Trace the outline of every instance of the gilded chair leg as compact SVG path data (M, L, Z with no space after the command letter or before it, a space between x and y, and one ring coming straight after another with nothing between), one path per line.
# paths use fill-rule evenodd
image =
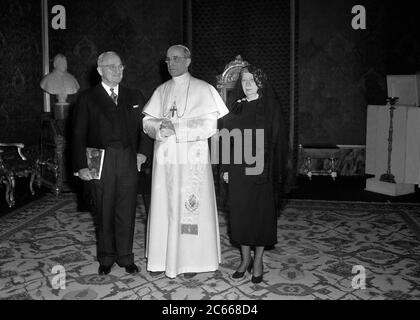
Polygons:
M9 176L2 181L6 188L5 193L5 198L7 205L8 203L9 208L13 206L13 197L11 195L11 182L9 178Z
M1 181L5 186L5 198L6 202L10 208L12 206L11 204L9 195L10 191L10 183L8 179L4 179Z
M42 185L41 174L41 170L39 166L38 166L36 170L36 183L38 188L40 189Z
M10 176L9 183L10 181L10 186L9 197L10 201L9 203L9 207L11 207L15 205L14 191L15 189L15 178L14 176Z
M60 178L61 173L58 165L55 164L53 168L54 176L55 178L55 182L53 188L54 195L57 196L60 194L62 185L61 184L61 176Z
M30 191L32 195L35 195L35 192L33 188L33 184L36 176L36 172L33 172L31 175L29 185Z

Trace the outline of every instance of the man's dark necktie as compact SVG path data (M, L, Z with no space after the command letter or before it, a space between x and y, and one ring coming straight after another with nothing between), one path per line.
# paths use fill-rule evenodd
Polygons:
M115 104L116 106L117 104L118 95L114 92L114 88L110 88L111 94L112 95L110 95Z

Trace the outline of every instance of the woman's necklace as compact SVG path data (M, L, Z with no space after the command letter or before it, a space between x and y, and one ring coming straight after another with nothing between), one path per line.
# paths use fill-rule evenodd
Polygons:
M187 106L189 93L190 83L190 79L189 79L186 96L185 101L184 109L182 114L180 116L176 105L176 96L173 103L171 107L166 114L163 115L166 119L170 112L171 113L171 117L173 118L176 112L178 118L182 118L184 116Z

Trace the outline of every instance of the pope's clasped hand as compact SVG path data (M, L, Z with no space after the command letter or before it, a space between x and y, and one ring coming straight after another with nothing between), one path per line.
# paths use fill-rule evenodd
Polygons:
M161 135L164 137L168 137L175 134L175 129L171 121L167 119L163 119L161 124L160 127Z

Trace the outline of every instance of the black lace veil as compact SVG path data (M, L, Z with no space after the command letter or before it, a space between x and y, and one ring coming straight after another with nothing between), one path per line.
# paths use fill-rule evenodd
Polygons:
M280 103L274 90L265 73L259 68L253 65L249 65L242 68L238 78L227 102L230 113L226 116L224 121L234 121L235 115L240 114L246 98L242 88L242 75L245 70L252 74L258 88L258 93L259 97L257 102L256 123L256 128L264 128L264 169L261 175L255 177L255 183L267 183L269 180L273 182L277 200L279 196L283 192L287 178L286 165L288 153L288 131L286 127L286 123Z

